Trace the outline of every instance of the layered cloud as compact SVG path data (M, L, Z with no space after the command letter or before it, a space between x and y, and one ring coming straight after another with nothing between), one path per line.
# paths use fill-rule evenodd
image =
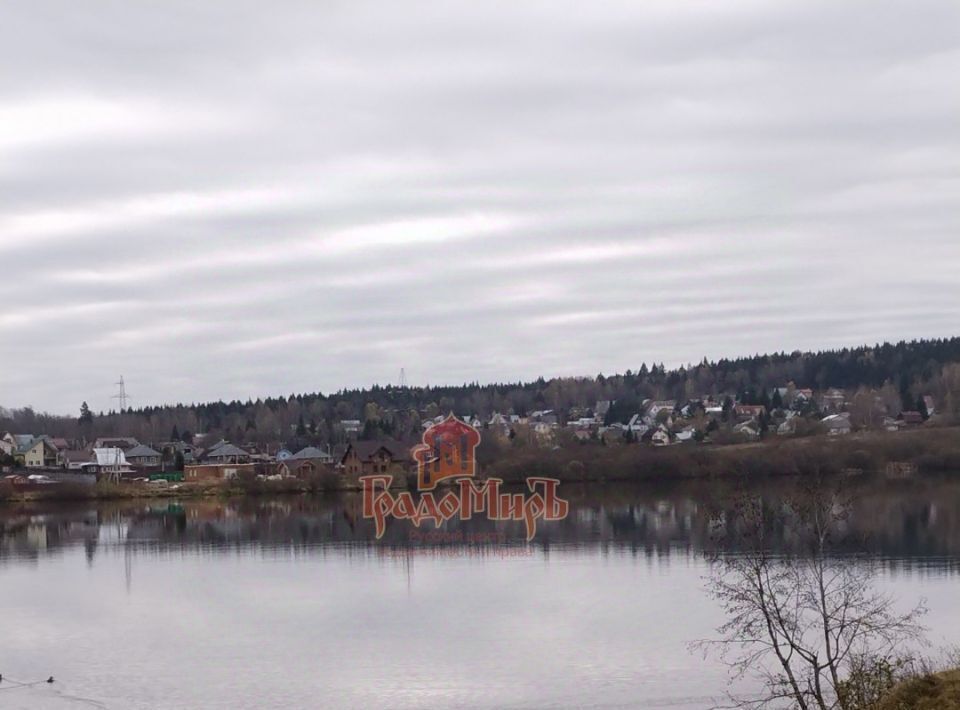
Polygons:
M674 364L755 352L956 334L960 321L960 91L960 10L954 2L795 2L495 3L251 2L80 5L42 0L4 8L0 29L0 403L71 412L85 399L96 409L110 407L113 381L124 374L137 405L283 394L396 381L401 366L415 384L610 372L657 360Z

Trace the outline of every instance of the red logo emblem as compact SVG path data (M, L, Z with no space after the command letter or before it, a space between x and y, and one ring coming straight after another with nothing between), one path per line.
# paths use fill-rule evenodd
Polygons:
M418 465L418 488L422 491L433 490L441 480L456 477L474 477L476 473L476 464L475 451L480 442L480 434L477 429L465 423L451 413L445 420L428 428L422 436L422 443L413 448L412 454Z

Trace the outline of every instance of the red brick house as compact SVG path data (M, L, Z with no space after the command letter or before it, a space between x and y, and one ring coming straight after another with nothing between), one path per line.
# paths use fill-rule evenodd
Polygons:
M405 481L406 475L411 471L412 459L409 446L393 440L383 441L361 441L351 442L340 459L339 464L347 485L358 485L357 480L360 476L378 474L389 474L394 476L395 482Z
M331 473L335 470L326 458L292 458L277 463L277 473L285 477L293 477L303 479L308 479L323 473Z

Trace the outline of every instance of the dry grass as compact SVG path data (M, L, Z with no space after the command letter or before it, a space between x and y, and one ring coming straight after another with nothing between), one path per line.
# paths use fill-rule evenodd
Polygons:
M924 675L904 682L895 687L880 704L876 710L960 710L960 669Z

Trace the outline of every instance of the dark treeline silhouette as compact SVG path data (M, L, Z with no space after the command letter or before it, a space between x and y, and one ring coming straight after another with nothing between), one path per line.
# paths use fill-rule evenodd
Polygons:
M145 407L95 414L83 402L76 418L38 413L29 408L5 412L0 419L0 430L46 434L90 440L99 436L128 435L152 443L176 438L189 441L197 431L241 442L290 445L336 443L346 438L342 420L360 420L362 438L409 437L419 430L422 419L451 411L487 419L493 412L527 415L536 410L555 410L563 417L584 416L601 400L615 401L607 419L621 420L636 411L644 399L674 399L681 401L706 395L735 397L744 403L769 402L775 389L791 382L798 388L824 389L892 386L906 402L913 402L939 379L943 365L960 361L960 337L820 351L781 353L712 361L668 370L661 364L643 364L620 375L540 379L530 382L419 387L376 386L327 394L315 393L253 400Z

